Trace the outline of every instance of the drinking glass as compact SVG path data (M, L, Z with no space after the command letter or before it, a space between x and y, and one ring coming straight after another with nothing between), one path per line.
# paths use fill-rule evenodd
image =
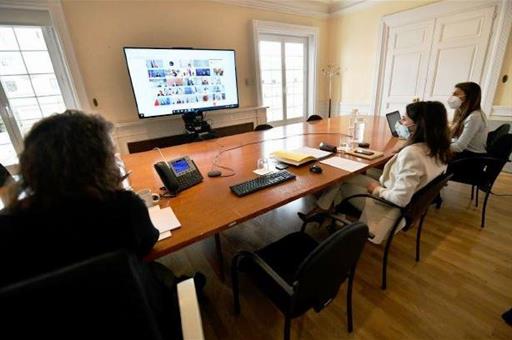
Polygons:
M260 170L268 170L269 168L269 162L267 158L259 158L257 162L257 169Z
M339 145L338 150L340 150L342 152L346 152L351 150L352 146L351 137L346 135L341 135L339 139Z

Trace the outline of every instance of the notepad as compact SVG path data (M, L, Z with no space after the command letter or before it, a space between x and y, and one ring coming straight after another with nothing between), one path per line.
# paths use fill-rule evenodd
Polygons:
M301 148L292 150L279 150L272 153L271 156L278 160L278 161L296 166L298 166L308 162L324 158L332 154L332 153L314 148L306 147Z
M162 209L157 205L152 207L148 208L149 215L152 222L154 226L158 229L160 233L159 240L171 236L171 230L181 227L181 223L179 221L171 208L167 207Z
M349 172L354 172L359 170L369 165L367 164L350 160L345 158L339 157L331 157L331 158L321 161L320 163L332 166Z

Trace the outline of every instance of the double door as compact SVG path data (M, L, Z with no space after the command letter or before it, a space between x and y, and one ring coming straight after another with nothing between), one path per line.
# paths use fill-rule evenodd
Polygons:
M303 120L306 116L307 100L307 76L308 72L307 67L307 38L268 34L269 35L260 35L258 43L260 66L260 89L263 105L268 106L267 115L267 121L279 124L290 123Z
M386 58L380 107L380 115L396 110L403 112L406 105L416 97L425 100L436 100L444 103L451 94L456 83L468 81L473 81L481 84L485 67L495 10L492 6L434 18L415 23L390 27L387 41Z

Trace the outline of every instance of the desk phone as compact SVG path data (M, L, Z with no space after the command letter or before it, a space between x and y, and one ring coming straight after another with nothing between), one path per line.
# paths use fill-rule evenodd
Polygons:
M154 164L154 168L161 179L163 184L170 194L175 195L179 192L199 183L204 179L194 162L187 156L174 159L167 163L162 161Z

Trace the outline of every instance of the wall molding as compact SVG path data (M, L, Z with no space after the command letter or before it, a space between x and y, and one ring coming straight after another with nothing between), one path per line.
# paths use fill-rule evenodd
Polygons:
M170 116L154 118L142 119L127 122L115 123L114 128L113 137L116 142L118 151L122 154L127 154L128 150L127 143L182 134L186 132L181 115L177 116ZM261 106L256 107L251 107L235 109L210 111L205 114L205 118L210 124L212 128L216 128L245 123L252 123L255 125L266 123L266 111L267 107Z
M211 1L225 4L252 8L261 10L306 16L324 18L342 14L346 11L364 3L373 4L373 1L361 0L347 0L342 2L330 4L326 2L293 1L271 0L209 0Z
M493 106L492 110L489 116L489 119L494 120L503 120L512 121L512 106Z
M331 117L339 116L344 115L350 115L353 109L357 109L360 114L367 115L374 115L370 110L370 103L353 103L347 102L333 101L331 107ZM321 100L317 102L318 110L316 114L318 114L325 118L329 117L328 116L328 100Z

